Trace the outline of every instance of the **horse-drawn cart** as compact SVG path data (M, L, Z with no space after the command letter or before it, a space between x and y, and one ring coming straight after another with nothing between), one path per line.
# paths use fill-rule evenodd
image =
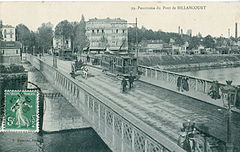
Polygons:
M88 70L86 66L88 65L84 63L80 60L78 62L76 59L75 63L72 63L71 68L71 73L70 73L73 78L75 78L77 76L82 75L82 77L86 79L87 77L87 72Z

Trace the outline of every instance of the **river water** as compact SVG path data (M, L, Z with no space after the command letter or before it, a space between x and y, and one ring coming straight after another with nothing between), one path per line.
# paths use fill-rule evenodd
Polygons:
M76 109L72 107L70 103L67 102L65 98L61 97L50 99L47 97L43 100L47 101L45 103L45 128L48 132L43 132L40 134L34 133L4 132L0 132L0 152L112 152L109 148L92 128L83 128L81 126L82 121L77 121L80 117ZM34 82L36 84L40 87L42 91L47 92L51 92L55 90L39 71L31 69L32 67L29 65L24 65L27 70L28 68L28 81ZM75 120L74 122L67 120ZM10 87L15 87L14 85ZM75 129L70 129L74 127ZM50 130L54 130L53 132ZM62 131L55 131L60 130ZM1 124L0 127L1 130ZM81 128L83 129L77 129Z
M201 78L203 78L211 80L216 80L220 82L225 84L226 82L224 81L228 80L232 80L234 85L240 85L240 67L234 67L232 68L228 68L214 69L202 70L198 71L182 72L180 73L184 74Z
M41 135L34 133L12 133L8 132L4 133L0 133L0 152L111 152L110 150L93 129L89 128L85 129L80 129L64 131L48 133L44 133Z

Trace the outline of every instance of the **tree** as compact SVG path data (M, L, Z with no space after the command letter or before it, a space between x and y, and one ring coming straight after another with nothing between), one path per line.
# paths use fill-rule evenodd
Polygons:
M18 24L16 27L16 40L21 42L23 46L23 48L29 49L28 48L30 47L31 39L30 35L30 31L27 26L26 26L23 24Z
M36 36L36 42L37 48L41 50L41 52L46 51L51 48L52 48L53 31L52 29L53 25L49 22L48 23L44 23L38 28Z
M189 44L188 49L191 50L194 48L197 48L200 44L200 38L199 38L195 36L194 36L190 39L189 40Z
M86 24L83 14L81 18L79 25L78 23L74 31L75 35L74 36L74 45L75 47L79 52L80 53L84 50L82 49L88 45L88 40L86 34Z
M73 25L69 22L67 20L63 20L65 21L61 21L60 24L59 22L55 28L55 35L58 36L63 36L64 39L68 39L68 38L72 39L74 34L72 33L74 33L73 29Z
M214 48L215 46L215 42L211 36L209 35L207 35L207 36L203 38L203 44L205 48Z

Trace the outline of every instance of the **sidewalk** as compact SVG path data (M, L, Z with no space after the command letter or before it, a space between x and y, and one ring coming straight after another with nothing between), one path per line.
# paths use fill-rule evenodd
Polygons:
M153 85L170 90L179 94L187 96L195 99L200 100L209 104L211 104L219 107L219 109L224 108L225 110L225 107L223 105L223 101L220 99L215 100L213 99L209 96L205 94L198 92L194 92L196 91L192 90L181 92L177 90L177 86L174 86L168 83L163 81L150 78L143 76L140 77L142 78L138 79L143 82L148 83L152 85ZM240 109L233 107L232 110L236 112L240 113Z

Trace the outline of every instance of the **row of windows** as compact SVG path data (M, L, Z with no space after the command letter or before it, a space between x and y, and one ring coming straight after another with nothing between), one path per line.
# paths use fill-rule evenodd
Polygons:
M96 33L94 32L99 33L102 32L100 33L105 33L103 29L100 30L98 29L94 30L92 30L92 33ZM120 30L116 29L115 31L113 30L112 29L112 33L119 33ZM122 30L122 33L125 33L125 30Z
M3 32L4 38L7 38L7 35L10 35L10 39L11 37L12 39L14 34L12 29L11 28L9 34L5 28Z
M16 54L19 54L19 50L16 50ZM6 53L5 52L5 50L2 50L2 54Z

